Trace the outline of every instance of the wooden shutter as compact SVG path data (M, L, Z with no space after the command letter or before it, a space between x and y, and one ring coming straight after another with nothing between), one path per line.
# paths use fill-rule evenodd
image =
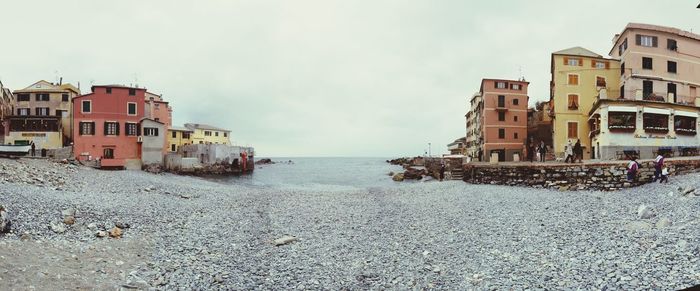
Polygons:
M79 122L79 135L83 135L83 124L84 124L83 122Z
M96 131L96 124L95 122L91 122L91 127L90 131L91 135L95 135Z
M120 134L120 123L118 122L115 123L116 131L116 135L119 136Z
M579 58L578 60L578 64L579 66L583 66L583 58Z
M137 136L141 136L141 128L140 124L137 124L137 129L136 127L137 131Z
M658 47L658 37L654 36L652 38L652 46L654 47Z
M103 129L105 137L107 134L108 136L108 124L109 124L108 122L104 122L104 126Z
M610 63L611 62L607 61L605 63L605 69L610 69Z
M564 65L568 65L568 62L569 58L568 57L564 57L563 60L564 61Z
M643 37L639 34L636 34L636 45L640 46L641 44L641 37Z

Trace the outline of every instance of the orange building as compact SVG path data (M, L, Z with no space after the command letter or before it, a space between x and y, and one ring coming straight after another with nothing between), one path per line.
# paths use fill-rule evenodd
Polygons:
M524 160L523 148L527 137L527 108L529 99L527 92L529 82L513 80L489 79L482 79L479 95L483 104L472 109L472 115L479 119L474 125L479 127L474 129L481 132L479 139L475 141L477 156L475 160L486 161L491 161L491 157L497 157L499 161L505 161Z

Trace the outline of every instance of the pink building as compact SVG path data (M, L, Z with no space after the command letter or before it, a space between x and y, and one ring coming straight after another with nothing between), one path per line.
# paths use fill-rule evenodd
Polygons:
M73 98L74 118L74 151L76 158L82 161L99 161L99 167L122 168L141 168L142 132L149 134L158 134L157 131L142 129L141 123L145 116L145 100L146 88L134 88L116 85L92 86L92 93ZM163 137L165 133L161 130Z
M527 138L527 114L528 98L527 91L529 83L524 81L491 79L482 79L479 95L480 99L479 105L472 109L472 115L480 120L472 123L480 133L475 141L477 157L472 157L476 160L490 161L492 155L497 156L499 161L513 161L517 156L520 160L524 160L523 146Z

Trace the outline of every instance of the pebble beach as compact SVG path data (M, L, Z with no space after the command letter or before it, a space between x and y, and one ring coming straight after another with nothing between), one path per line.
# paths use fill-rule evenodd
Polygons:
M0 235L0 282L3 290L134 290L382 290L431 289L442 290L563 289L636 289L677 290L700 284L700 178L700 173L673 177L669 184L651 184L612 192L551 190L489 185L473 185L458 181L405 182L394 185L331 190L251 186L169 174L154 174L137 171L105 171L42 160L22 159L18 160L0 159L0 200L11 222L11 232Z

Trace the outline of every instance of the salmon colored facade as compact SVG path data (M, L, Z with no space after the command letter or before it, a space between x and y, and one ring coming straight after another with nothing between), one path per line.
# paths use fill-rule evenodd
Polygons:
M169 106L169 103L163 100L162 95L158 95L150 92L146 92L145 97L145 117L149 118L155 121L163 123L166 129L170 128L172 125L172 107ZM169 145L166 141L163 150L163 154L166 154L169 150Z
M480 143L480 154L483 161L490 161L492 153L498 155L498 161L513 161L517 156L520 160L524 160L523 146L527 138L527 108L529 99L527 92L529 83L525 81L489 79L482 79L480 93L483 104L480 123L482 135Z
M140 135L140 120L145 117L145 97L146 89L120 86L92 86L92 93L73 98L74 114L74 152L77 159L82 160L91 160L99 158L101 167L125 167L129 169L129 165L140 165L140 145L138 139Z

